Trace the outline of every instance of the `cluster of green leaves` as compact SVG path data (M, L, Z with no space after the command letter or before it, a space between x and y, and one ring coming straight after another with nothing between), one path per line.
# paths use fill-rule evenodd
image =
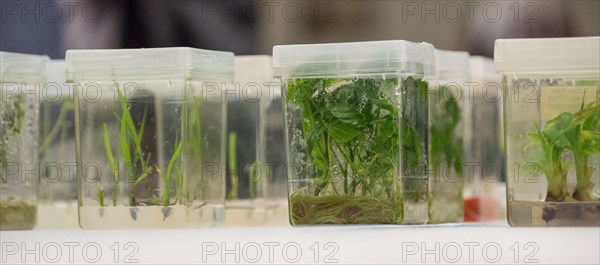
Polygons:
M308 195L303 191L294 192L290 199L291 222L295 224L349 223L358 224L381 223L401 223L403 218L403 204L405 199L416 201L426 200L427 192L420 192L424 187L404 187L410 191L404 199L397 173L413 177L426 177L427 148L426 144L428 84L419 78L407 77L400 84L398 79L384 79L362 78L347 79L327 78L293 79L288 81L286 102L288 117L293 124L288 136L292 139L299 137L307 144L300 144L299 151L304 153L299 164L309 163L309 167L299 167L298 177L315 183L313 194ZM342 181L343 190L338 190L338 181ZM298 129L302 135L294 135Z
M587 105L582 105L577 113L564 112L555 118L547 122L543 128L538 128L538 132L529 135L532 140L529 146L539 146L541 151L535 161L540 165L548 181L548 189L546 201L569 201L573 200L584 201L597 200L592 193L593 184L591 178L595 169L589 165L590 156L600 155L600 102L596 101ZM567 176L569 169L574 161L576 168L577 184L572 196L567 188ZM570 151L573 155L573 160L566 159L565 155Z
M160 177L163 183L163 188L161 192L160 198L150 197L147 203L169 206L181 201L183 182L183 174L178 163L182 147L182 142L177 140L174 152L170 159L166 173L155 165L149 165L151 154L144 154L142 147L142 140L147 118L147 109L145 109L140 126L138 129L127 105L126 98L118 88L117 88L120 107L122 113L121 117L115 114L116 119L120 121L119 139L116 158L113 154L107 122L103 124L103 136L106 158L115 182L112 200L112 205L117 207L120 190L120 187L123 181L120 177L118 163L117 159L122 158L124 164L127 168L128 175L127 180L129 184L129 206L135 206L139 205L136 194L136 186L143 182L150 175L156 172ZM106 206L104 199L104 191L99 181L97 184L97 195L100 206ZM175 188L175 202L171 202L171 179L175 176L177 185Z
M394 191L398 189L395 174L400 151L398 134L399 116L398 100L395 94L398 83L397 79L380 80L368 78L346 79L315 78L311 79L295 79L288 82L287 104L301 108L302 136L306 142L306 152L315 171L315 179L317 186L313 192L316 197L325 189L330 193L356 196L358 192L375 197L380 197L385 194L390 199ZM343 191L337 191L335 183L339 180L336 175L340 176L343 183Z
M448 167L452 166L457 174L462 174L462 170L464 150L462 137L456 134L456 129L461 119L461 110L457 98L447 86L442 86L436 90L434 102L430 102L431 112L431 118L429 131L430 133L430 163L437 169L442 166Z

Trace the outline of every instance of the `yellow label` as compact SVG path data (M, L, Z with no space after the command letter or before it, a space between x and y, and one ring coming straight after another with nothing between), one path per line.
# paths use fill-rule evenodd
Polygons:
M581 109L582 103L585 105L589 104L597 100L597 92L598 88L594 86L555 86L551 87L542 87L540 100L541 104L540 109L541 118L545 120L551 120L565 112L575 113Z

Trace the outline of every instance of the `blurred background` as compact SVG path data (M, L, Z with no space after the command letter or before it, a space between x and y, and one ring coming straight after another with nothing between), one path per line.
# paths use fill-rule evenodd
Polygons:
M66 49L127 48L181 46L232 51L239 55L256 54L271 54L272 46L280 44L312 43L399 39L430 42L440 49L465 50L475 55L493 56L494 40L500 38L595 36L600 35L600 0L542 1L415 1L393 0L271 0L190 1L136 0L121 1L97 0L77 1L71 0L43 1L39 0L0 0L0 50L5 51L48 55L55 59L64 58Z

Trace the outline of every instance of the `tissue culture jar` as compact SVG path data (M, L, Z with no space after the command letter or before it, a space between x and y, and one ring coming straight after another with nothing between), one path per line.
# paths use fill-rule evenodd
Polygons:
M40 102L39 146L38 151L40 166L40 180L38 184L38 213L37 228L73 228L78 227L77 188L75 149L75 103L72 88L65 82L65 60L51 60L48 64L48 81L41 91Z
M274 89L279 89L273 81L272 72L272 61L271 56L257 56L236 56L235 61L236 73L234 86L228 96L227 124L228 134L227 163L227 192L225 224L233 226L260 225L278 222L273 219L280 215L282 202L287 196L287 192L283 197L281 191L273 190L272 168L284 166L270 161L269 152L278 148L284 148L281 142L279 146L267 142L269 121L268 117L270 104ZM282 117L274 118L281 121ZM280 131L281 138L284 132ZM285 185L281 188L286 189Z
M520 39L497 40L495 50L495 67L502 77L504 96L508 220L512 226L600 226L600 90L599 86L600 72L600 37Z
M47 56L40 56L0 52L0 83L1 89L0 94L0 150L0 230L29 230L33 228L36 222L37 207L36 202L37 174L39 167L37 158L39 101L35 91L46 83L46 65L48 60Z
M561 75L549 76L505 75L505 104L506 161L507 171L509 222L514 225L525 226L599 225L600 207L598 200L600 184L599 158L600 152L600 109L598 76L580 77Z
M78 146L79 204L80 225L84 228L177 228L219 225L223 221L224 171L222 166L224 161L225 105L222 99L221 88L232 81L233 57L231 53L217 52L185 48L168 48L166 49L119 50L100 52L73 52L71 59L67 55L68 69L72 82L76 82L77 111L76 124ZM116 69L112 69L113 76L91 75L77 69L92 65L93 60L110 60ZM136 64L160 65L157 69L140 67ZM124 62L119 59L133 57Z
M274 50L274 74L281 81L286 130L286 145L288 161L289 201L290 221L292 225L339 224L420 224L427 222L427 203L428 191L427 158L428 83L424 79L433 63L424 58L433 59L433 46L423 43L419 44L402 41L276 46Z
M364 76L345 78L328 78L284 79L284 88L287 125L288 149L290 161L290 214L292 224L344 223L367 224L400 224L404 222L404 209L410 205L421 204L426 201L427 178L419 174L426 155L426 124L421 124L427 117L426 92L421 93L420 89L427 90L427 84L414 76L398 77ZM404 102L402 109L397 102Z

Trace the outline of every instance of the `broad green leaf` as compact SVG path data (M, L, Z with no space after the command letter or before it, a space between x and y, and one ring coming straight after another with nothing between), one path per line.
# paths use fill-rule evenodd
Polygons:
M338 121L333 123L328 126L328 132L336 142L340 143L344 143L350 141L364 133L361 129L357 127L347 123Z
M331 105L327 106L327 107L333 116L338 119L344 123L352 125L359 128L363 128L367 126L369 122L365 114L359 112L359 106L341 103L339 104Z

